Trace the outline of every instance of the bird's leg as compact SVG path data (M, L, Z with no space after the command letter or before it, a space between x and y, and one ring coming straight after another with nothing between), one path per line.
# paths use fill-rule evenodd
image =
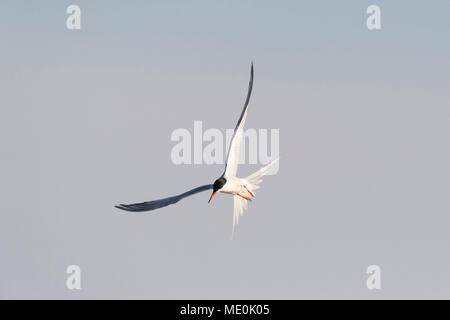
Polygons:
M238 193L235 194L247 200L251 200L251 199L244 196Z
M252 197L256 197L255 196L244 184L243 186Z

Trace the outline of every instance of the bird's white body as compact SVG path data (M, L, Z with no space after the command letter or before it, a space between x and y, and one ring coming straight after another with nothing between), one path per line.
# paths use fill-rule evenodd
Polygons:
M224 186L219 191L219 192L236 195L237 194L241 194L245 191L248 191L244 188L245 182L245 180L237 177L228 177L226 182Z

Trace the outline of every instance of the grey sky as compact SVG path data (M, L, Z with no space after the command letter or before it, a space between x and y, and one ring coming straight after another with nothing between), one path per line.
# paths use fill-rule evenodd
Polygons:
M450 285L448 247L450 159L449 140L450 26L448 1L232 1L196 1L188 2L134 1L133 5L120 1L76 1L82 11L82 30L70 31L65 28L65 9L73 1L2 1L0 8L0 88L1 200L0 207L0 298L440 298L450 298ZM176 128L192 129L194 120L202 120L205 127L224 129L235 126L247 89L249 63L255 62L255 83L246 127L280 130L280 169L278 175L266 177L256 199L241 220L233 241L229 241L232 221L232 198L221 194L209 205L206 192L153 214L127 215L113 208L116 203L150 200L214 181L224 168L217 165L176 166L170 161L171 133ZM65 286L67 265L76 264L82 268L82 291L70 293ZM367 291L365 269L369 264L382 266L382 291ZM381 5L382 31L367 31L365 10L369 4ZM245 176L259 167L245 164L238 173Z

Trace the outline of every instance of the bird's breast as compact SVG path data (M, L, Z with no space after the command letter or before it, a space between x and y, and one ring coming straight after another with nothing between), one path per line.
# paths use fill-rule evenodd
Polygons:
M221 192L226 193L235 194L241 191L242 187L242 184L240 180L236 179L227 179L227 181L223 187L222 186Z

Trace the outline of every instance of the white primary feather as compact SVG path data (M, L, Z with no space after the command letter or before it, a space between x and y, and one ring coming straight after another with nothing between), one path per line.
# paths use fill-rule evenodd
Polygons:
M250 190L252 191L260 188L259 184L262 182L262 176L264 176L271 167L271 166L279 161L278 157L277 159L276 159L272 161L271 162L254 173L248 176L244 179L248 185L246 186L250 186Z

